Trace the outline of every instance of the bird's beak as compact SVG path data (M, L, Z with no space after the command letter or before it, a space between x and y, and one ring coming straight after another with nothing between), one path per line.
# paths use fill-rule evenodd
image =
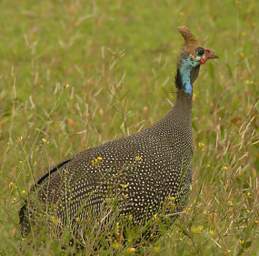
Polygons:
M205 52L200 61L201 64L205 64L208 59L214 59L219 58L215 53L214 51L209 49L205 49Z
M207 57L207 59L213 59L218 58L218 57L213 50L207 49L205 49L205 53Z

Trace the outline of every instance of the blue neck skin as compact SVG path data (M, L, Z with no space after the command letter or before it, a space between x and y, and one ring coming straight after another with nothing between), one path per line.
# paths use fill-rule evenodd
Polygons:
M184 92L189 95L192 95L192 89L193 87L191 83L191 72L193 68L199 65L199 62L194 60L189 57L190 58L183 58L181 61L180 72L183 89Z

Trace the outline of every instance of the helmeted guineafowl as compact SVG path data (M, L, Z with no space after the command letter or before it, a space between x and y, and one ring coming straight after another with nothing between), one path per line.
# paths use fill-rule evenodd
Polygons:
M191 121L193 84L199 73L200 65L205 63L209 59L218 57L211 50L201 47L196 39L187 27L183 26L178 29L184 39L185 43L178 62L175 82L177 89L177 97L175 105L169 113L162 119L149 128L144 129L136 134L111 141L100 146L88 149L61 163L46 173L33 187L25 204L19 212L22 235L28 234L33 224L33 220L37 214L39 205L48 205L44 209L57 217L62 228L68 222L72 223L77 218L85 218L89 212L96 214L101 211L102 205L107 198L116 196L118 200L118 208L121 215L130 215L135 223L145 222L158 212L168 197L173 197L175 201L175 212L180 211L183 207L190 188L192 176L191 172L192 148L192 132Z

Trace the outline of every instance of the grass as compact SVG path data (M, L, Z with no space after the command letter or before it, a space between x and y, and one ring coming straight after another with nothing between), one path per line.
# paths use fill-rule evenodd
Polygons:
M259 5L258 1L184 1L165 0L161 1L136 0L90 1L11 1L3 0L0 4L0 189L0 255L24 255L20 248L23 242L19 233L17 212L30 187L46 168L75 153L113 138L133 133L161 118L168 111L175 97L173 80L176 60L182 41L176 30L178 25L186 24L210 47L214 48L221 59L204 65L196 82L193 109L194 152L193 169L193 190L185 213L176 221L171 230L155 244L150 244L146 255L259 255L258 178L258 84L258 29ZM28 243L25 255L60 255L60 250L56 242L49 240L38 248ZM121 254L137 254L132 250L126 248ZM110 255L115 252L108 249L99 255Z

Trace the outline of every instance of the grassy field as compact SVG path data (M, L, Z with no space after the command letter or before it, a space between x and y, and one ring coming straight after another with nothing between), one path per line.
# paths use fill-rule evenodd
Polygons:
M40 176L47 167L82 150L119 136L130 134L150 125L168 112L175 99L174 79L177 55L183 40L177 32L177 26L184 24L189 26L204 43L216 51L220 59L207 64L202 69L194 90L193 119L194 145L193 176L193 188L187 209L175 223L172 229L155 244L150 244L145 255L259 255L259 226L258 147L258 131L259 31L259 2L255 0L245 1L215 1L134 0L64 1L2 0L0 4L0 210L0 255L25 255L19 248L23 242L19 232L17 212L35 179ZM37 248L27 244L26 255L62 255L57 244L51 240ZM136 254L133 249L126 248L116 254L116 250L103 252L99 255L112 255Z

